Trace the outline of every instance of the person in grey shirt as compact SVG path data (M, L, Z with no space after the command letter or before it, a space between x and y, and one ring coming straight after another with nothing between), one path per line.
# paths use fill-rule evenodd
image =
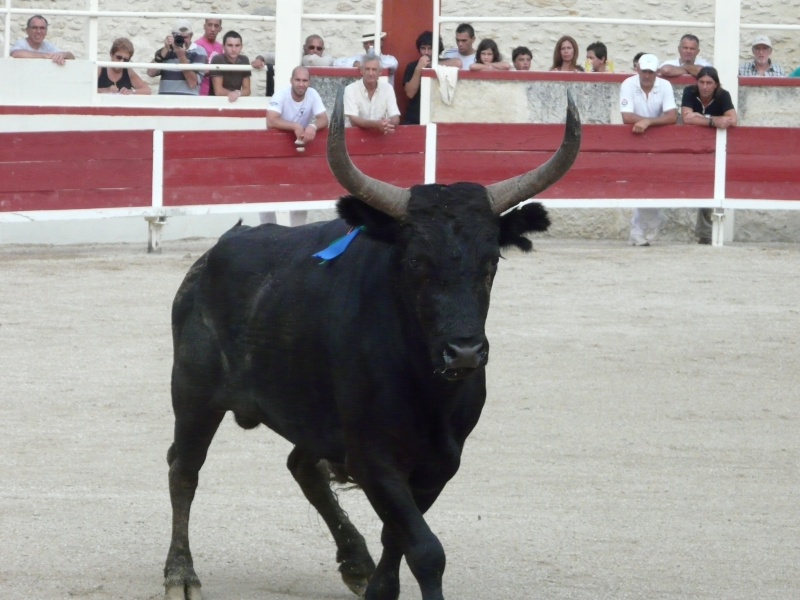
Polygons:
M29 58L48 59L57 64L62 65L68 60L72 60L76 58L71 52L63 51L51 43L45 40L48 28L48 22L42 15L33 15L27 22L26 28L27 36L26 38L18 40L10 50L10 56L16 58Z
M196 63L204 66L207 62L207 55L203 49L192 42L192 30L191 23L185 19L179 19L176 23L171 34L165 37L164 46L156 51L154 58L155 63L186 64ZM148 69L147 74L151 77L160 76L159 95L190 95L199 96L200 89L203 77L203 71Z

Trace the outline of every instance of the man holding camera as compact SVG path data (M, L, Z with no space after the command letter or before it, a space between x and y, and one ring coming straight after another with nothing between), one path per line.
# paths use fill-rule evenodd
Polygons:
M181 19L176 22L170 35L166 36L164 46L155 52L154 62L172 64L195 64L206 65L208 56L202 48L191 42L193 34L190 21ZM199 95L201 85L203 77L203 70L174 70L148 69L147 74L152 77L160 76L159 94L168 95Z

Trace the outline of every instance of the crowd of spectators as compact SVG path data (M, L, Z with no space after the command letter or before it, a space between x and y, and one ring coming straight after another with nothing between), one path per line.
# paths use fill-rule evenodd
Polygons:
M543 65L528 47L519 46L512 49L508 60L496 41L490 38L478 40L472 24L462 23L455 29L455 47L439 49L438 64L469 70L539 70L598 73L615 72L606 44L598 40L587 45L584 61L578 41L570 35L564 35L556 41L549 65ZM235 31L225 33L221 44L217 39L223 30L220 18L205 18L202 35L195 42L191 21L184 19L178 20L151 61L162 64L209 64L245 66L258 70L268 67L268 79L272 76L275 55L273 51L259 54L251 61L242 53L244 43L241 35ZM146 75L158 81L158 93L170 95L225 95L232 101L251 94L250 70L181 70L150 68ZM16 41L10 52L10 57L48 59L60 65L75 57L73 53L59 48L47 40L48 20L40 14L28 18L26 26L27 36ZM300 65L308 67L331 66L360 68L363 57L375 55L375 29L367 28L360 39L364 53L338 58L325 53L325 40L318 34L309 35L303 45ZM701 68L712 65L699 55L700 40L694 34L686 34L679 40L678 57L661 62L658 72L659 77L669 78L687 74L696 76ZM772 60L773 47L769 36L757 35L752 44L752 60L740 65L739 76L800 76L800 67L790 73ZM98 93L147 94L149 87L129 66L98 69ZM432 54L421 53L421 58L406 66L403 85L412 101L418 93L421 70L431 65ZM133 44L125 37L113 41L110 56L112 61L129 62L134 54ZM395 56L382 52L378 56L381 68L388 71L391 85L399 65ZM387 32L379 32L382 46ZM413 114L411 119L404 117L403 122L414 123ZM272 96L271 80L266 94ZM229 40L229 48L224 47L225 40Z
M325 53L325 42L319 34L308 35L303 46L301 63L293 69L288 85L271 94L267 115L268 128L289 131L300 154L328 124L327 112L319 94L312 86L308 67L333 66L359 68L361 77L346 87L344 95L345 126L372 130L385 135L393 134L402 121L392 81L399 65L395 56L375 51L376 32L368 28L361 37L362 54L337 59ZM730 95L722 86L717 70L700 55L700 39L689 32L679 39L677 57L660 62L652 52L639 52L632 58L635 74L625 79L620 86L619 106L622 122L631 126L632 134L641 135L650 128L676 124L679 120L671 78L690 75L697 81L684 89L679 114L684 125L726 129L737 125L738 117ZM153 56L152 63L180 65L228 65L261 69L274 65L274 53L258 54L252 62L243 54L243 37L233 29L224 34L221 43L216 40L222 30L222 19L206 18L202 36L194 43L191 21L179 18ZM496 41L487 37L477 43L473 26L463 22L455 30L455 47L446 50L439 39L438 62L445 67L477 71L532 70L533 54L525 45L512 49L510 59L506 61ZM159 79L158 94L227 96L230 102L251 94L250 69L170 69L153 67L147 70L147 76ZM97 68L97 93L150 94L150 88L134 70L123 65L132 59L135 50L130 40L121 36L113 41L109 54L114 66ZM564 34L555 44L549 71L602 73L615 71L613 62L608 60L608 47L597 40L587 46L584 66L580 64L580 48L575 38ZM420 83L423 70L433 64L433 32L424 30L414 41L420 57L405 66L402 85L408 100L408 109L402 119L403 125L420 123ZM33 15L26 23L26 36L11 47L10 57L44 59L60 65L76 57L45 40L49 24L42 15ZM740 65L739 76L785 77L788 72L772 60L773 44L767 35L757 35L751 43L752 59ZM636 247L648 246L657 239L665 220L659 208L636 208L632 218L629 242ZM695 233L700 244L711 244L711 209L699 209ZM305 223L306 213L298 210L290 216L293 225ZM274 213L261 214L261 222L275 222ZM387 69L390 82L381 81L379 74ZM800 76L800 67L789 75ZM382 42L387 33L379 32Z

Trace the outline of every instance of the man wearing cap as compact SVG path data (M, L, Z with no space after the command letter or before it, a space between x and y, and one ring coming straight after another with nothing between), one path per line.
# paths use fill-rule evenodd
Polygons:
M362 46L364 51L363 55L370 56L378 56L380 63L382 69L388 69L389 73L389 81L393 86L394 76L399 64L397 59L393 55L384 54L376 55L374 50L375 42L375 31L371 29L364 31L361 38ZM333 66L342 67L350 67L361 68L362 62L362 55L347 57L334 60ZM383 40L386 36L386 32L381 32L379 37Z
M400 120L400 113L392 85L379 79L381 64L377 56L364 55L361 60L361 79L350 84L345 88L344 97L344 111L346 119L346 127L355 126L366 129L373 129L386 134L393 133Z
M638 61L639 68L638 73L624 80L620 88L620 110L623 123L632 125L633 134L642 134L651 126L673 125L677 122L677 109L672 85L667 81L656 76L659 62L654 54L643 54ZM660 210L656 208L638 208L634 210L630 235L630 244L637 246L649 246L650 241L656 239L664 220Z
M202 48L191 42L193 34L190 21L182 18L176 22L171 34L165 37L164 46L155 52L154 62L158 63L179 64L207 64L207 55ZM147 74L152 78L160 75L159 94L166 95L199 95L203 77L203 71L187 70L163 70L157 69L148 69Z
M31 58L48 59L57 64L61 65L65 64L65 60L75 59L74 54L68 51L63 51L45 39L49 25L46 19L40 15L34 15L28 19L26 27L27 37L19 40L10 48L10 56L14 58Z
M685 34L681 39L678 47L679 53L679 58L663 62L657 74L662 77L675 77L687 74L696 76L700 69L707 66L713 66L710 62L698 56L700 45L699 38L692 34Z
M739 76L752 76L783 77L787 75L783 68L778 65L773 63L771 59L772 48L770 38L765 35L757 35L753 41L752 48L753 60L747 63L740 65L739 72Z

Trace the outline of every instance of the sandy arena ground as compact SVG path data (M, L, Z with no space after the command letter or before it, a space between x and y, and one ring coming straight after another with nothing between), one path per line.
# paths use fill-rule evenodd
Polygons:
M618 243L545 240L529 255L510 252L496 280L488 331L492 347L487 408L465 451L462 468L427 518L448 552L445 595L452 600L661 600L787 600L800 598L800 305L800 245L735 244L721 248L673 243L636 249ZM168 546L170 514L165 456L171 437L172 419L168 387L171 358L170 303L185 271L212 241L166 242L162 255L147 255L141 245L0 248L0 599L157 599L163 597L162 570ZM245 433L228 417L212 445L195 502L191 532L195 563L207 600L313 600L354 598L339 581L331 538L283 466L290 445L262 427ZM379 522L359 492L346 492L341 501L367 539L374 556L379 554ZM402 599L419 598L419 589L404 569Z

